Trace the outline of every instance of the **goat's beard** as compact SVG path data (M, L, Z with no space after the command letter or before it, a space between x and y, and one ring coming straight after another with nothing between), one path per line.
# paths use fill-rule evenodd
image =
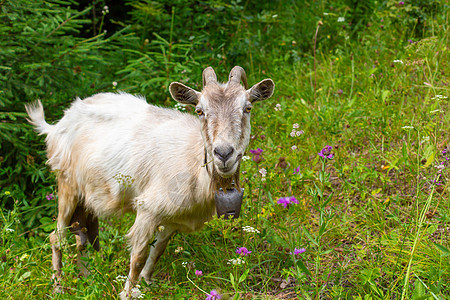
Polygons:
M240 162L238 162L238 165L234 174L231 175L226 177L222 177L217 171L214 165L215 164L211 164L213 165L211 175L211 189L213 192L217 191L221 188L226 193L227 189L232 189L234 188L239 190L241 189L240 184Z

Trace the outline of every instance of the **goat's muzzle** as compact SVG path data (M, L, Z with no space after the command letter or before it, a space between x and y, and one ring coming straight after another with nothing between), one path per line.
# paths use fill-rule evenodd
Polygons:
M215 157L216 157L220 160L225 164L231 157L234 151L233 147L229 146L227 147L216 147L213 152L214 152Z

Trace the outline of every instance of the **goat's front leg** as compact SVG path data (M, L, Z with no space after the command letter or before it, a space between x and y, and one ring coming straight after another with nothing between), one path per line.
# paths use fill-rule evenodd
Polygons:
M144 267L148 253L150 239L153 235L155 227L156 226L152 225L148 218L143 217L138 213L134 224L127 235L130 242L131 248L130 271L126 281L124 289L120 294L120 299L131 299L133 287L137 284L141 272Z
M147 247L141 251L137 252L133 251L131 255L130 266L130 271L125 284L124 291L121 292L120 297L122 300L126 299L130 299L132 297L133 289L136 285L138 281L140 272L141 272L144 266L147 255L148 249L148 244Z
M151 282L151 278L154 271L155 265L161 256L164 252L166 248L171 236L174 234L175 230L170 227L165 227L162 231L157 233L155 237L155 243L150 249L150 253L148 257L144 267L140 274L140 278L144 278L144 279L149 285Z

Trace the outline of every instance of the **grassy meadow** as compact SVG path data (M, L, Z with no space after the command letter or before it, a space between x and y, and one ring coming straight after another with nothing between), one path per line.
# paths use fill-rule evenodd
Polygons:
M100 92L125 91L146 96L148 102L193 113L192 108L176 106L170 98L167 85L173 80L201 90L201 71L209 65L215 69L219 80L225 81L234 64L244 67L250 86L265 78L273 79L276 86L273 98L256 104L252 112L252 139L241 166L241 183L245 189L241 217L236 220L211 219L200 232L174 235L157 266L153 284L140 283L140 299L213 299L213 289L224 299L450 299L450 185L449 44L448 1L331 1L278 1L258 5L256 1L226 3L221 1L124 1L124 12L110 1L0 1L0 116L0 232L0 299L117 299L129 269L129 256L125 236L134 221L133 214L100 220L100 252L88 247L90 277L78 277L75 240L71 233L63 251L63 294L53 294L50 246L47 235L56 227L57 191L55 177L45 164L44 137L39 137L25 121L24 104L40 98L46 108L47 121L55 122L76 96L84 97ZM241 246L252 252L236 253Z

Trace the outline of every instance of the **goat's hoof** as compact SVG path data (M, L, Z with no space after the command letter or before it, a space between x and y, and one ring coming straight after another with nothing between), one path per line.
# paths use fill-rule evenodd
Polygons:
M127 295L127 293L124 289L119 295L120 300L128 300L129 298Z
M131 289L131 291L127 293L126 290L123 290L119 295L119 296L121 300L138 299L142 298L142 294L138 287L135 287Z
M152 285L154 281L151 276L140 276L139 280L140 282L143 278L144 280L145 281L147 285Z
M55 282L54 284L53 293L56 294L60 294L64 293L64 291L60 283L59 282Z

